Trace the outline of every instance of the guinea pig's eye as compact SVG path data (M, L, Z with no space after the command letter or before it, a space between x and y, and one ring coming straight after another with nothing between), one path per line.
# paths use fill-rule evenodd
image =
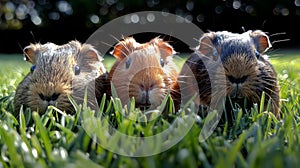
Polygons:
M77 65L75 65L74 70L75 75L79 75L80 73L80 67Z
M126 63L126 69L128 69L131 63L131 58L127 58Z
M30 69L31 73L35 70L36 66L37 65L33 65L33 67L32 65Z
M260 55L260 54L256 49L255 54L256 58L259 59Z
M219 54L218 53L215 49L213 52L213 56L216 57L218 57Z
M161 57L160 62L160 63L163 68L164 64L165 64L163 59Z

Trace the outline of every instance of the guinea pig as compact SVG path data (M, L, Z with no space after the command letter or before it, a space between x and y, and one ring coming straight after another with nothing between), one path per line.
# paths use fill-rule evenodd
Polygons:
M176 53L172 46L160 38L155 38L146 43L140 44L132 37L126 37L115 45L113 50L111 53L116 59L109 73L108 78L109 83L112 83L116 91L117 95L120 99L123 105L127 104L131 98L134 98L136 107L142 110L151 110L156 108L161 105L162 101L169 91L173 95L179 95L177 87L177 79L179 71L173 60L172 56ZM172 97L175 101L175 97Z
M192 71L197 83L199 95L200 98L198 103L207 107L211 105L212 98L219 97L223 94L226 99L225 108L228 109L232 109L232 104L236 104L244 110L252 108L254 103L260 104L261 98L264 91L265 95L264 109L265 111L270 100L270 106L269 110L277 116L280 116L280 88L278 84L276 72L269 60L267 55L263 54L272 46L268 37L262 30L257 30L253 31L248 31L241 34L225 31L221 31L204 33L199 42L200 44L195 48L195 52L187 59L184 66ZM213 62L222 64L222 71L214 67ZM220 85L219 90L215 90L212 94L212 88L217 86L215 85ZM185 75L183 69L180 75ZM210 70L212 73L208 73Z
M55 106L61 110L71 114L74 113L74 108L69 100L68 96L72 96L77 103L82 103L83 101L84 92L87 90L88 100L88 105L93 106L93 109L97 107L95 99L95 92L102 94L105 92L99 86L95 87L95 79L99 85L100 77L104 76L107 72L102 62L103 58L98 53L90 44L82 44L74 39L73 41L63 45L57 45L53 43L40 44L38 43L30 45L24 48L23 53L24 51L25 60L32 64L30 71L19 84L17 87L14 99L15 115L19 114L21 106L25 108L29 107L33 111L37 111L42 115L50 105Z

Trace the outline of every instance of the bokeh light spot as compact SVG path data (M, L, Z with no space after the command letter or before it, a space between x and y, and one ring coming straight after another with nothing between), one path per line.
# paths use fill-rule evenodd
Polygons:
M281 14L284 16L288 16L289 14L289 9L285 8L281 9Z
M12 20L14 17L13 13L9 12L7 13L5 13L5 19L8 20Z
M131 23L131 17L128 15L127 14L124 18L124 23L127 24Z
M216 14L221 14L223 11L223 7L219 6L216 6L215 9Z
M100 20L98 16L97 15L93 15L90 17L90 21L95 24L99 23Z
M15 6L12 2L8 1L5 5L5 7L8 11L13 12L15 11Z
M32 15L31 20L35 25L40 25L42 22L41 18L38 16L33 16Z
M185 22L190 23L193 21L193 16L191 15L186 15L185 18Z
M124 8L124 4L120 2L116 4L116 8L118 11L122 11Z
M149 22L153 22L155 19L155 15L151 13L147 14L147 21Z
M253 14L254 13L254 9L253 6L249 5L247 5L245 9L246 12L250 14Z
M295 0L294 2L295 6L298 6L299 8L300 4L300 0Z
M49 18L50 19L55 20L59 20L60 18L60 16L58 12L51 12L51 14L50 12L48 16Z
M27 14L27 8L25 4L20 4L17 8L15 12L17 18L21 20L25 19Z
M204 15L200 14L199 14L196 19L197 19L197 21L201 23L202 22L204 21Z
M133 14L132 16L131 14L131 22L136 23L140 22L138 21L140 20L138 15L137 14Z
M186 4L186 6L187 10L192 11L194 8L194 2L192 1L188 1Z
M65 13L69 15L71 15L73 12L73 10L70 4L66 1L59 1L57 4L57 6L60 12Z
M233 3L233 8L235 9L239 9L241 6L241 2L237 0L235 0Z

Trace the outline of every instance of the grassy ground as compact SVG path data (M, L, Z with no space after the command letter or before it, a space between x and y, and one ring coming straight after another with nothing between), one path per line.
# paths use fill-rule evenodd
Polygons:
M101 108L99 112L105 111L107 115L103 118L94 117L94 113L84 106L76 106L77 114L73 116L64 115L59 121L57 115L60 111L52 107L41 117L34 112L22 114L18 120L11 115L14 92L17 85L30 68L30 64L23 61L22 55L0 55L0 167L110 167L234 167L298 167L300 162L300 54L290 52L271 52L271 60L278 73L278 79L281 87L282 105L282 119L278 120L269 112L260 112L255 108L249 112L243 114L241 110L236 110L232 123L226 122L216 128L211 136L204 141L200 141L199 135L204 125L205 118L195 117L190 130L186 129L192 120L184 117L180 120L174 120L175 116L171 115L167 118L158 117L148 122L142 114L134 117L147 122L135 122L119 114L127 110L120 107L117 99L111 102L105 109ZM172 126L176 127L175 132L165 137L158 136L146 146L141 145L146 139L140 138L137 142L130 139L122 139L119 135L112 132L106 121L113 118L113 124L118 126L116 130L132 137L149 137L163 131ZM165 147L175 135L184 135L180 141L173 146ZM130 157L122 155L126 152L144 154L144 157ZM91 136L85 128L93 128L100 142L95 141L95 136ZM112 64L113 59L107 56L105 63L109 69ZM156 151L156 155L145 156L146 152L152 153ZM79 120L81 114L85 117L90 120ZM178 64L182 64L183 58L177 58ZM107 146L113 147L108 150ZM118 151L114 153L109 150Z

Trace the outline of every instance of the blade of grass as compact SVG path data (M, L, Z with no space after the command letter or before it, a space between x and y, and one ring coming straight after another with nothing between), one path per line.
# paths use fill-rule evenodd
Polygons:
M265 94L265 92L262 92L260 104L260 108L259 111L261 114L264 110Z
M238 112L238 115L234 125L233 134L233 135L237 135L237 133L236 132L239 126L243 113L242 109L241 108Z
M95 115L98 117L103 115L105 105L106 99L106 94L104 93L102 98L101 101L99 108L99 110L97 114Z
M53 161L52 152L52 147L51 142L49 138L47 129L44 126L38 113L34 112L33 113L33 118L36 124L37 129L38 129L42 140L44 144L44 149L45 147L46 154L49 160L50 161L52 162Z
M1 139L4 141L7 146L9 156L10 160L11 167L20 167L22 168L24 164L21 158L21 157L17 151L17 150L15 146L15 134L13 132L6 130L2 127L0 127L0 131ZM7 127L7 126L8 125L4 126Z

